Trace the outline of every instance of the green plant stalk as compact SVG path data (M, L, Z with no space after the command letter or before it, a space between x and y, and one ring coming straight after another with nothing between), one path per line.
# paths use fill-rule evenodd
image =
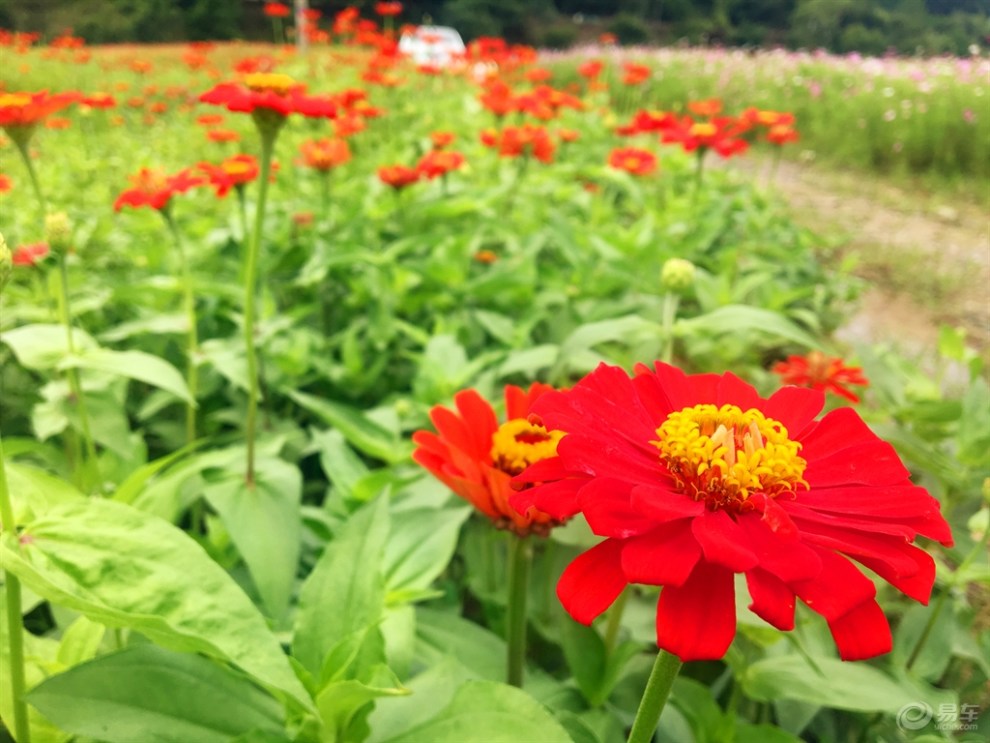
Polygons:
M697 150L696 159L696 166L693 190L692 199L692 203L696 202L701 190L703 179L704 165L704 161L706 153L706 148L701 147Z
M184 309L189 327L187 338L187 359L186 382L192 399L186 406L186 444L196 439L196 396L198 389L198 344L197 317L191 270L182 238L167 205L161 212L171 234L179 256Z
M83 469L87 480L85 484L87 489L92 484L88 482L90 471L98 483L100 479L99 465L95 443L92 433L84 395L78 371L74 367L70 367L66 372L71 392L77 408L86 452L86 463ZM68 273L64 254L59 261L60 288L59 297L59 311L62 322L66 330L67 348L70 355L74 355L76 351L73 336L69 303Z
M18 743L30 743L30 732L27 707L23 698L26 692L24 665L24 652L21 592L19 579L5 570L5 597L8 631L8 648L10 660L10 672L9 687L12 700L14 734ZM0 440L0 519L4 531L15 531L15 520L6 477L2 440Z
M513 535L510 540L509 555L509 573L507 615L507 684L521 688L523 683L526 649L526 641L527 617L526 612L529 578L532 560L532 549L528 538Z
M244 305L244 336L249 387L246 427L247 451L245 481L251 487L255 482L255 443L259 389L257 352L255 342L255 313L257 282L257 273L273 150L278 129L260 129L262 143L259 179L259 193L256 208L254 228L248 248L246 259Z
M664 336L664 343L662 355L662 360L666 363L672 363L674 347L674 323L675 321L680 299L679 295L672 291L668 291L664 298L663 308L662 325Z
M26 137L11 136L24 162L38 203L41 210L42 220L47 213L47 202L40 185L38 177L30 157L29 150L29 142L31 137L29 133Z
M947 586L939 596L934 607L918 640L905 665L905 670L909 671L917 660L932 632L940 614L946 605L950 591ZM987 547L990 542L990 529L988 529L982 540L978 541L957 568L957 571L966 567L979 554L985 554Z
M660 649L638 709L637 714L628 738L628 743L649 743L652 739L669 695L682 663L677 656Z
M628 599L630 591L628 585L620 594L609 610L604 641L606 653L610 655L614 650L617 643L619 631L621 627L621 622Z

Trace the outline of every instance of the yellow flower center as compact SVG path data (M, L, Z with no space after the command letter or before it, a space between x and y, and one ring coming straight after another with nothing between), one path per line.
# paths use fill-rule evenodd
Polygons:
M707 137L714 136L717 131L717 127L713 124L706 122L700 122L692 125L690 129L690 135L697 137Z
M252 73L245 76L244 81L246 86L251 90L257 92L273 92L279 95L284 95L294 88L300 86L293 78L287 75L279 73Z
M778 421L765 417L761 411L754 408L744 411L733 405L701 404L671 413L657 431L660 440L652 442L660 451L660 456L676 482L678 489L696 500L704 500L710 509L729 508L736 511L745 509L747 499L754 493L762 493L771 497L794 491L798 486L809 487L802 477L808 463L798 455L801 445L789 439L786 428Z
M248 173L251 169L249 165L245 163L237 161L233 162L227 162L222 163L222 169L228 174L233 176L236 175L242 175Z
M30 104L32 100L31 96L23 93L13 93L11 94L0 94L0 108L13 107L24 107Z
M531 423L526 418L516 418L503 423L492 437L492 447L490 452L494 465L499 469L511 475L518 474L531 464L555 455L557 444L564 435L563 431L554 430L548 432L543 426Z

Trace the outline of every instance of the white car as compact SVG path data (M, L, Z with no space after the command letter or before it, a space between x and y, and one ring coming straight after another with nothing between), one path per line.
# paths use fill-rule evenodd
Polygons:
M422 65L447 66L453 61L462 57L465 52L465 45L459 33L454 28L438 26L419 26L414 30L403 34L399 42L399 51L410 58L416 63Z

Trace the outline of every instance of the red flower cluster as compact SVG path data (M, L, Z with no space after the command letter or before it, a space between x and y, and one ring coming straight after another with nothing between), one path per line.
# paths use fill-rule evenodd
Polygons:
M263 7L263 14L272 18L283 18L291 16L291 10L289 6L279 2L268 2Z
M344 139L323 138L323 139L304 141L300 148L304 166L325 172L333 169L349 161L351 157L350 148Z
M803 357L792 355L785 361L777 362L771 370L780 377L783 384L794 385L836 394L854 403L859 403L859 397L850 390L848 386L868 386L869 382L864 375L860 367L847 367L842 359L828 356L816 350Z
M793 630L797 598L825 618L843 660L864 659L891 650L889 622L875 600L875 583L855 567L857 561L915 600L928 602L936 569L930 554L910 543L919 535L951 545L951 533L935 499L914 484L891 446L876 437L851 408L841 408L816 421L825 397L818 391L786 386L767 400L731 373L692 375L658 362L653 369L639 366L632 379L620 368L601 365L569 391L546 393L531 408L547 429L566 431L555 456L537 462L515 478L514 485L525 488L510 501L524 515L535 509L561 521L582 512L593 531L606 539L570 563L558 584L558 596L572 617L587 624L604 611L630 582L663 586L657 609L657 645L685 660L721 658L734 638L736 625L734 573L744 573L751 600L750 609L779 630Z
M375 3L374 8L375 13L383 17L393 17L401 14L404 5L400 2L393 1L391 2L379 2Z
M50 248L47 242L38 242L40 243L22 245L15 249L12 256L12 262L14 266L29 267L35 267L45 259L50 254Z
M500 132L491 128L481 133L481 141L487 147L496 149L502 157L532 157L545 163L552 163L555 154L556 144L544 127L528 124L519 127L507 126Z
M135 208L146 206L159 211L167 209L173 196L205 184L207 180L187 168L173 175L168 175L157 169L142 168L137 174L130 176L131 187L120 194L114 204L114 210L119 212L125 205Z
M0 92L0 128L4 129L14 141L26 142L38 124L51 114L79 101L82 96L76 92L66 92L52 95L45 91L31 93L27 92Z
M200 102L224 106L230 111L251 113L259 126L278 126L284 118L293 113L297 113L307 117L332 118L336 115L337 105L331 98L324 96L308 96L305 92L305 87L288 76L280 73L250 73L244 77L244 84L232 83L221 83L199 97Z
M497 527L511 530L520 535L535 533L545 536L559 521L551 516L533 509L523 514L510 507L511 479L529 465L553 456L563 432L550 430L530 419L529 413L532 403L554 388L536 382L526 391L511 385L504 387L506 421L500 424L491 405L474 390L461 391L454 398L456 411L437 405L429 414L437 432L419 431L412 436L417 448L412 457L454 492L491 519ZM483 262L492 261L475 256Z
M457 151L433 149L429 151L422 156L416 167L420 174L427 179L433 179L460 168L464 165L465 161L464 155Z

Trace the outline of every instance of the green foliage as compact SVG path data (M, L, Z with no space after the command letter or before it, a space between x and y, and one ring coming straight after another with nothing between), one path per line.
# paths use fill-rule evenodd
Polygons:
M650 37L649 27L639 18L632 14L624 13L616 16L611 20L608 27L610 32L614 34L621 45L634 45L646 43Z

